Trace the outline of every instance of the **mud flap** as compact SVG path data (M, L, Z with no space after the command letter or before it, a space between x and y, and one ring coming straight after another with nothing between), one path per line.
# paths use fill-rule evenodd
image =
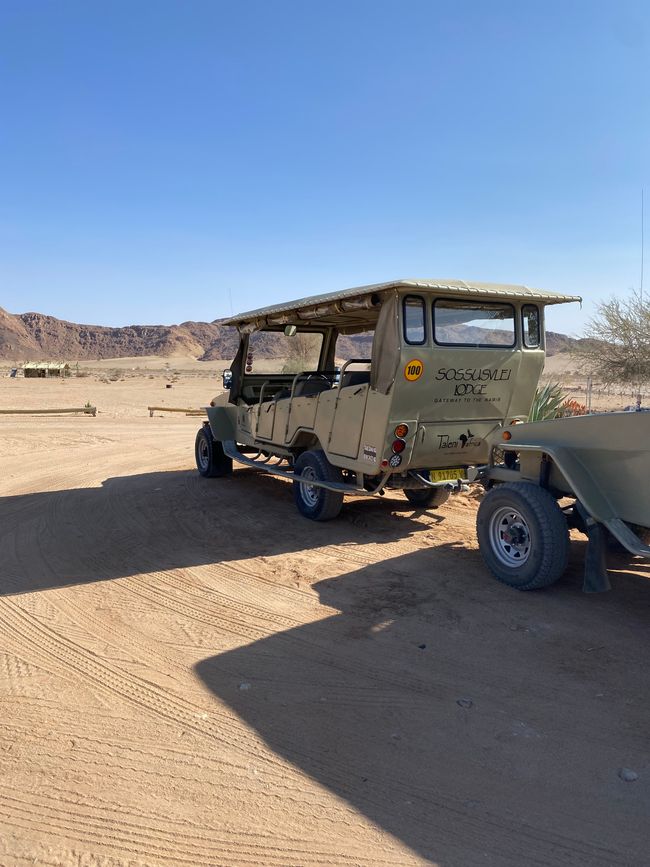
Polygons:
M584 526L584 531L588 538L583 585L583 592L590 593L606 592L612 588L608 576L606 558L606 529L591 516L580 502L576 501L575 506Z

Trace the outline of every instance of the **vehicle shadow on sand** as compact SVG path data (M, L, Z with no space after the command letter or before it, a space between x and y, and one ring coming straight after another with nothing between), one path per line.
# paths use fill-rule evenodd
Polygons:
M0 595L14 594L228 561L306 551L326 545L350 545L363 542L386 546L412 535L429 531L434 523L445 519L434 514L426 523L417 519L420 514L402 497L348 499L339 520L320 525L296 514L291 485L253 470L245 469L226 479L203 479L193 470L149 473L106 479L100 486L0 497Z
M627 790L617 775L619 765L648 766L645 743L648 715L642 698L647 684L648 585L642 578L627 576L610 594L583 596L579 550L564 581L543 593L520 594L488 579L477 551L447 544L393 558L314 585L323 604L342 612L203 660L195 669L208 690L237 713L272 750L426 859L441 865L641 864L646 855L645 815L650 806L649 787Z
M106 479L101 486L0 498L0 594L16 594L206 564L304 552L304 581L314 582L308 555L318 547L376 545L381 561L314 584L322 603L341 613L284 631L200 662L195 671L214 701L225 702L277 753L426 859L447 865L557 863L640 864L650 801L642 773L650 774L646 755L648 595L647 566L631 572L620 557L615 562L614 593L587 597L580 594L583 542L573 542L571 569L564 581L542 593L519 594L490 579L475 548L440 543L437 530L445 520L445 508L424 518L400 496L347 501L339 519L322 525L297 517L289 484L244 469L224 480L205 480L189 469ZM638 769L642 778L628 790L615 773L622 764ZM409 537L422 548L397 556L393 544Z

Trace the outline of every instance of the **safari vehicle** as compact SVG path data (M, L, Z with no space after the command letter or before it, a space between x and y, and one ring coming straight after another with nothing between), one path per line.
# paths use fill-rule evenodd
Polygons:
M478 539L486 562L498 579L523 590L554 582L566 567L569 524L592 534L590 564L599 562L601 542L589 521L599 529L601 521L633 553L650 553L624 522L650 526L650 494L646 494L643 509L618 513L615 504L608 510L603 496L597 510L590 514L578 450L569 470L564 470L571 447L584 444L583 427L555 438L551 422L525 426L544 362L544 307L581 299L522 286L428 280L401 280L317 296L248 312L224 321L238 329L241 342L231 369L224 372L224 393L213 399L195 441L198 471L208 478L231 474L234 461L292 480L296 507L307 518L323 522L339 515L345 495L367 495L401 490L415 508L436 508L475 481L489 489L478 512ZM559 508L558 499L568 494L577 498L574 506ZM622 451L607 480L615 480L625 457ZM591 568L591 587L606 580L602 568L596 581ZM595 434L603 449L611 439Z

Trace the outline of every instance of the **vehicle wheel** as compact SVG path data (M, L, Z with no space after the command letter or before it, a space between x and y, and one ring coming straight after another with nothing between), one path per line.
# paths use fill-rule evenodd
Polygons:
M233 467L232 460L225 455L221 442L214 440L209 426L203 426L197 433L195 443L195 457L198 470L201 475L208 478L221 477L231 474Z
M436 509L445 504L450 496L450 491L442 487L437 488L407 489L403 492L410 503L417 508L429 509Z
M342 507L344 494L302 482L293 482L295 504L302 515L315 521L326 521L337 517ZM299 456L294 465L294 472L303 478L321 481L342 482L342 477L340 471L331 465L322 450L311 450L303 453Z
M501 484L491 489L482 500L477 517L477 532L480 550L487 565L498 580L516 589L529 590L548 586L560 578L567 565L569 550L569 534L566 519L553 496L547 491L531 483L521 482Z

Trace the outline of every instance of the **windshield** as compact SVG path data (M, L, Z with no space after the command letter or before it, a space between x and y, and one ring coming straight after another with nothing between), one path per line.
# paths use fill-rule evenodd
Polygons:
M298 332L290 336L280 331L257 331L250 334L246 362L246 373L295 373L317 369L324 335L319 332Z

